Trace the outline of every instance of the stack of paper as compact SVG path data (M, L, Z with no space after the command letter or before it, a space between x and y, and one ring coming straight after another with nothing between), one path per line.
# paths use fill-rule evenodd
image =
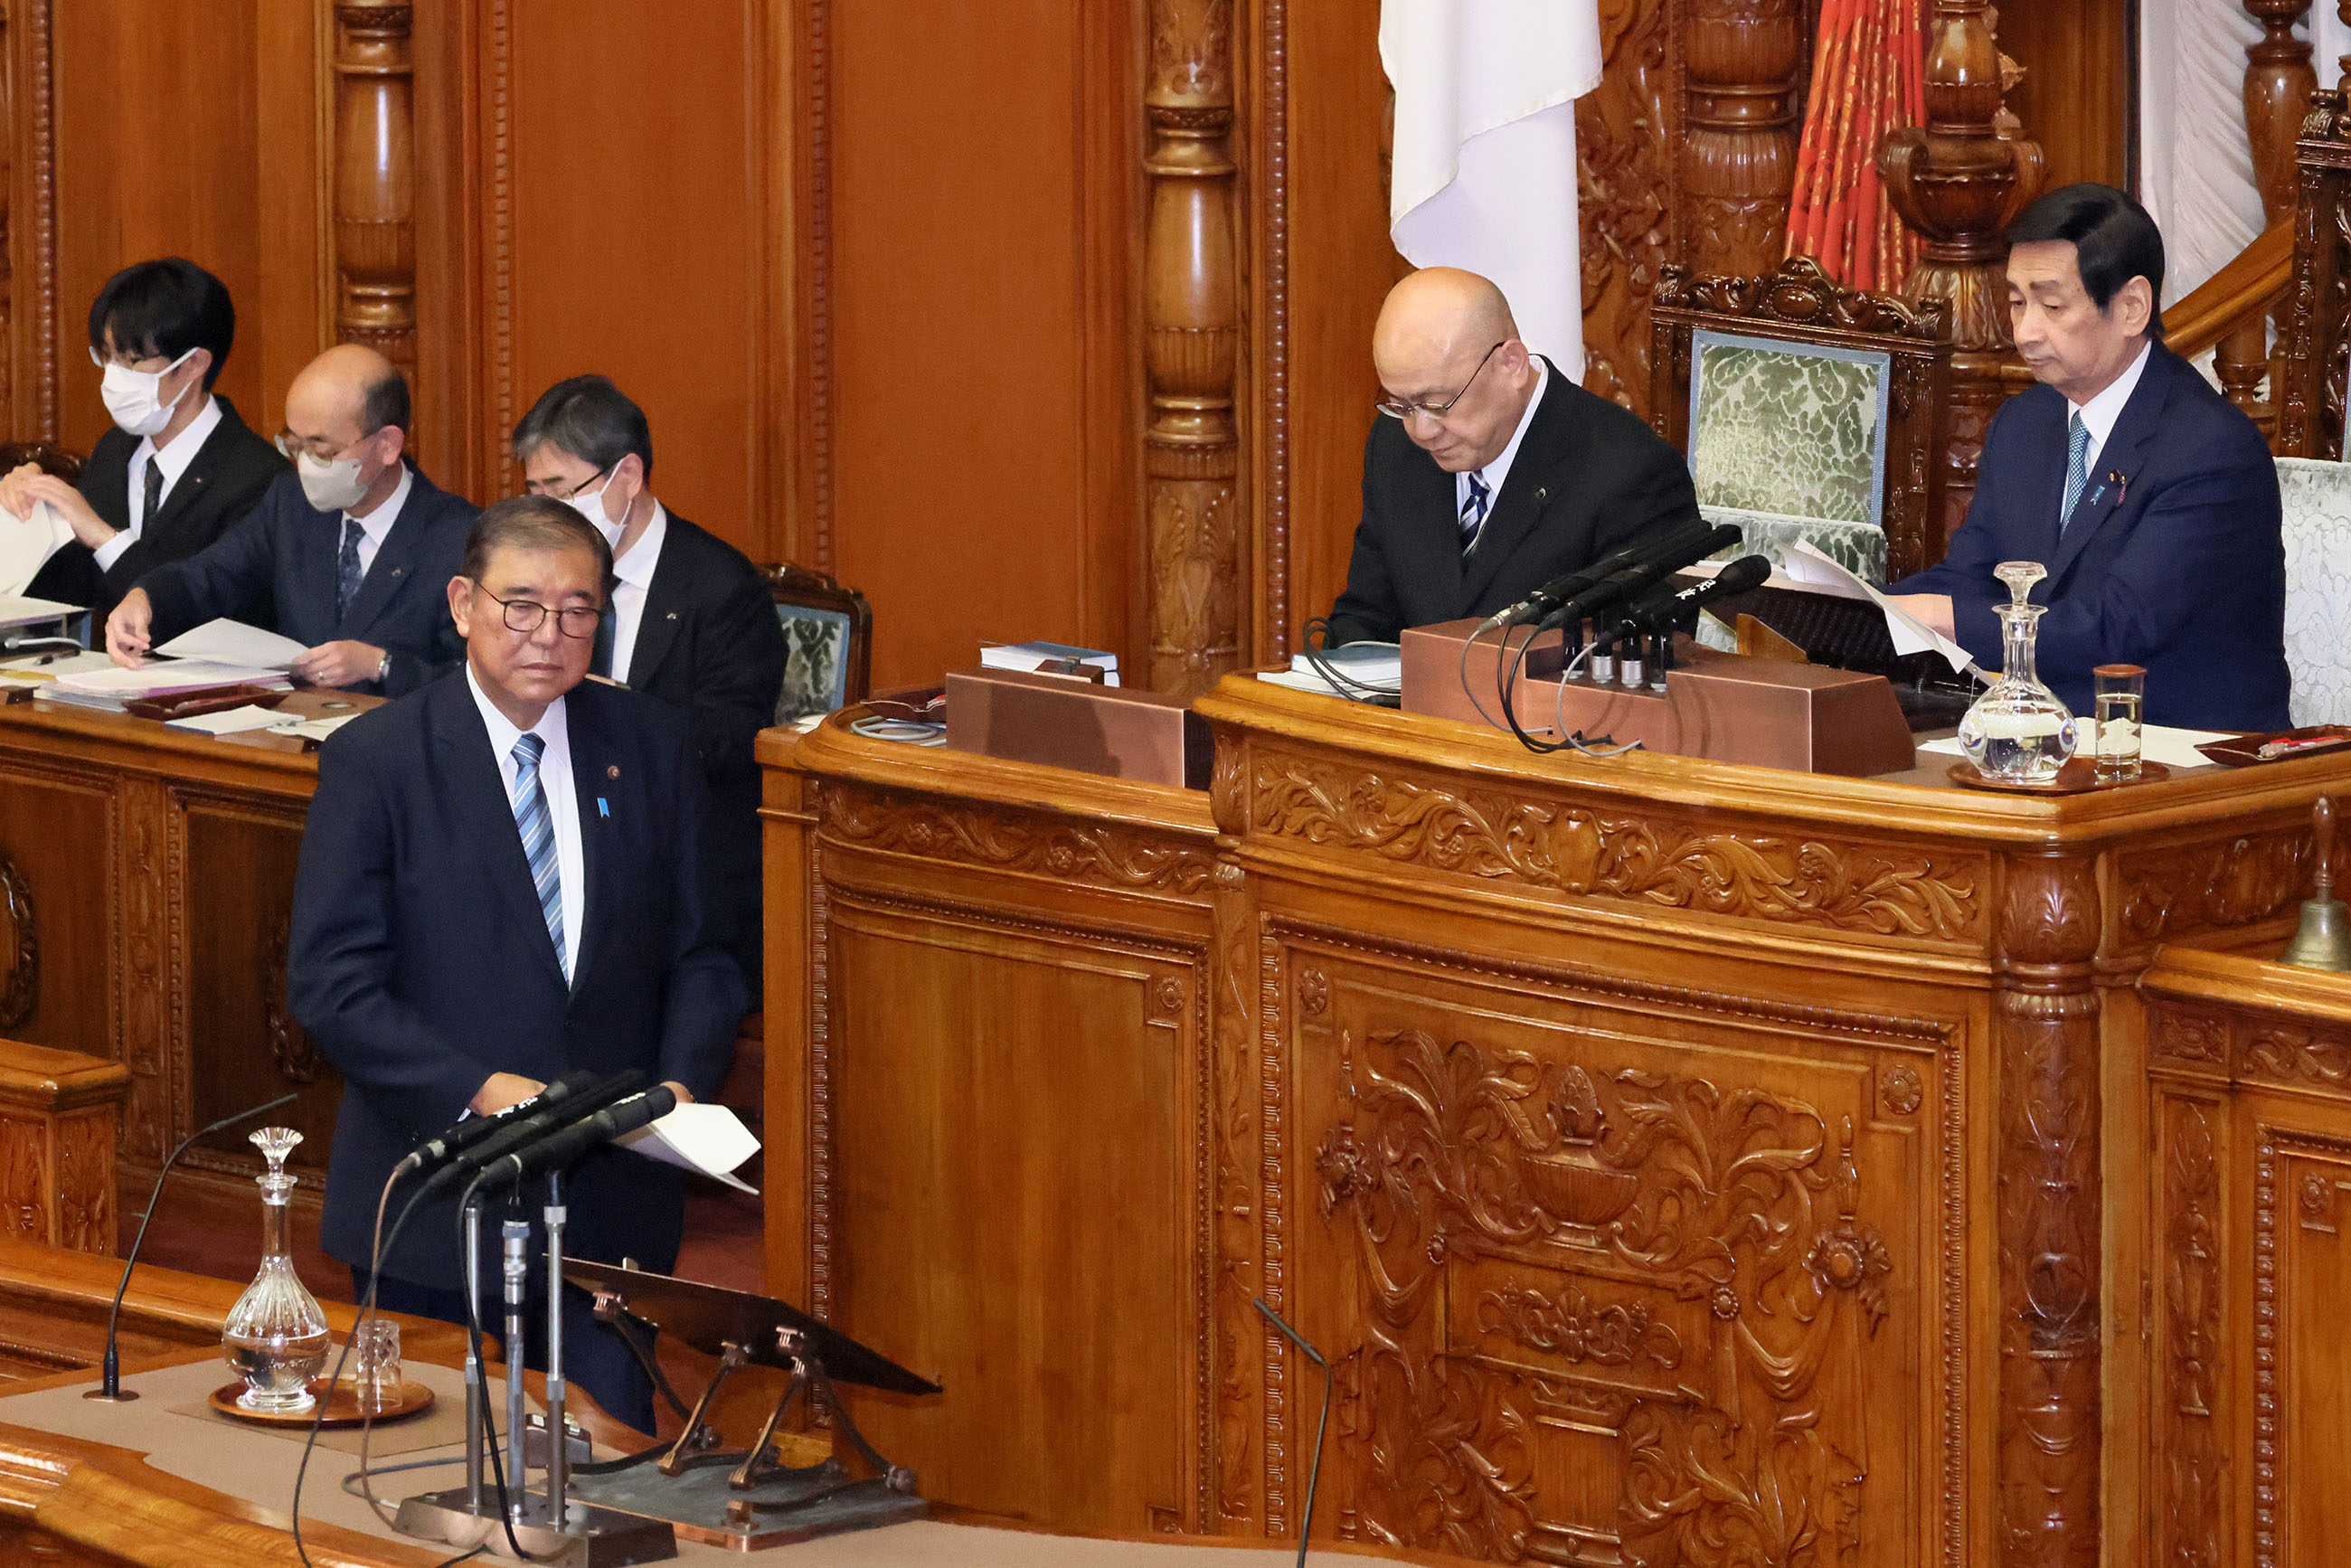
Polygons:
M153 652L166 657L284 671L307 650L306 645L288 637L229 619L214 619L157 647Z
M1320 652L1311 657L1303 653L1294 655L1290 672L1259 672L1259 679L1292 689L1357 698L1376 695L1395 695L1401 692L1401 648L1396 643L1364 642ZM1325 667L1340 678L1338 685L1322 673ZM1323 668L1318 668L1314 660L1319 659Z
M27 655L21 661L0 665L0 685L44 686L65 675L87 674L116 668L112 660L103 653L85 652L54 658L46 663L37 662L39 655Z
M615 1141L640 1155L712 1177L746 1193L758 1190L730 1174L759 1150L759 1143L728 1107L715 1103L679 1104L672 1113Z
M119 712L128 702L226 685L247 685L285 689L291 685L283 671L274 668L221 664L199 660L153 662L136 668L117 668L58 676L37 693L40 699Z
M280 714L271 709L248 705L222 711L167 720L167 727L196 733L216 736L288 726L298 721L298 716Z
M1976 667L1974 659L1966 649L1917 621L1881 592L1807 541L1799 541L1788 551L1787 576L1800 585L1848 597L1858 594L1868 599L1882 611L1897 656L1930 650L1944 658L1955 674Z
M1104 685L1115 686L1120 685L1116 653L1040 641L1014 644L983 644L981 651L982 667L1028 671L1033 671L1049 663L1068 659L1105 671Z

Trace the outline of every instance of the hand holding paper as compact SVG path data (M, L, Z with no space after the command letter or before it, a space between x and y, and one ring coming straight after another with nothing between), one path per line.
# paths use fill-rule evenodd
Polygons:
M759 1143L730 1109L718 1103L681 1103L668 1114L615 1141L640 1155L709 1176L745 1192L757 1191L730 1173L760 1149Z
M1944 658L1954 672L1977 669L1974 659L1962 646L1919 621L1894 599L1873 587L1807 541L1798 541L1787 554L1785 573L1797 582L1848 597L1866 597L1883 612L1896 652L1901 656L1930 650Z
M229 619L214 619L187 632L155 649L155 653L175 658L209 660L217 663L286 670L308 650L301 643L268 631Z

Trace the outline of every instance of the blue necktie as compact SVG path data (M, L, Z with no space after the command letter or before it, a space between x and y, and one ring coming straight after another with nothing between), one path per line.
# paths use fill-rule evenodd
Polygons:
M518 737L512 751L517 766L514 811L534 884L559 967L566 964L560 873L551 817L539 778L539 763L546 742L541 736L527 732Z
M1469 495L1462 505L1458 518L1461 551L1466 555L1474 549L1487 515L1490 488L1476 472L1466 476Z
M335 609L339 625L360 588L363 577L359 547L363 532L362 526L358 519L347 517L344 520L338 566Z
M2080 414L2077 411L2072 415L2069 424L2069 459L2060 525L2061 540L2086 484L2086 460L2089 434Z

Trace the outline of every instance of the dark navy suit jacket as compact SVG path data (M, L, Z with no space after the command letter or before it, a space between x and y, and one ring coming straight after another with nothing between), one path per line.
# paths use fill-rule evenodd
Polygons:
M701 876L702 778L689 752L686 716L654 698L588 681L568 695L566 716L583 846L585 896L575 977L568 986L548 931L487 733L462 671L354 720L324 746L300 855L289 938L289 997L299 1020L346 1080L329 1166L321 1241L333 1257L364 1265L381 1185L407 1150L455 1122L488 1075L499 1070L548 1082L572 1069L610 1072L633 1067L709 1097L723 1079L747 997L735 962L716 940ZM680 1172L610 1146L590 1155L572 1173L568 1248L578 1255L616 1263L627 1256L665 1271L674 1261L684 1211ZM386 1267L396 1277L448 1288L460 1280L452 1209L421 1208Z
M476 510L472 502L441 490L412 465L412 489L345 613L339 621L334 612L341 516L310 507L296 475L288 473L271 486L256 509L201 551L152 571L138 582L153 601L152 640L159 643L214 618L228 617L263 624L311 647L346 638L385 649L392 659L388 679L380 686L371 681L354 689L398 696L456 667L464 652L447 610L447 583L458 572Z
M2011 599L1992 569L2011 559L2043 562L2050 572L2032 596L2049 609L2038 624L2037 671L2076 715L2091 714L2093 668L2113 662L2145 665L2147 721L2198 728L2263 730L2288 727L2289 675L2283 654L2284 571L2278 476L2257 427L2180 358L2158 343L2100 453L2061 538L2058 526L2067 461L2067 402L2054 388L2037 386L2005 403L1988 428L1971 509L1941 563L1893 586L1889 592L1949 594L1957 637L1987 672L1999 672L2004 658L1995 606Z
M1693 480L1684 458L1630 411L1584 390L1551 364L1548 384L1475 546L1465 559L1459 546L1456 479L1409 438L1401 422L1377 415L1366 442L1359 520L1345 588L1330 612L1330 643L1396 640L1403 629L1492 613L1541 584L1699 515Z

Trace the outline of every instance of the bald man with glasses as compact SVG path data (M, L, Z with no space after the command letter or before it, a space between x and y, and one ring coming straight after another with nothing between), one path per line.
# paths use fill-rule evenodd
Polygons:
M1507 301L1489 279L1453 268L1428 268L1407 276L1390 292L1375 327L1372 353L1385 394L1366 444L1361 515L1345 589L1329 613L1329 643L1395 641L1405 628L1492 613L1546 581L1698 516L1693 483L1681 456L1629 411L1578 387L1520 340Z

